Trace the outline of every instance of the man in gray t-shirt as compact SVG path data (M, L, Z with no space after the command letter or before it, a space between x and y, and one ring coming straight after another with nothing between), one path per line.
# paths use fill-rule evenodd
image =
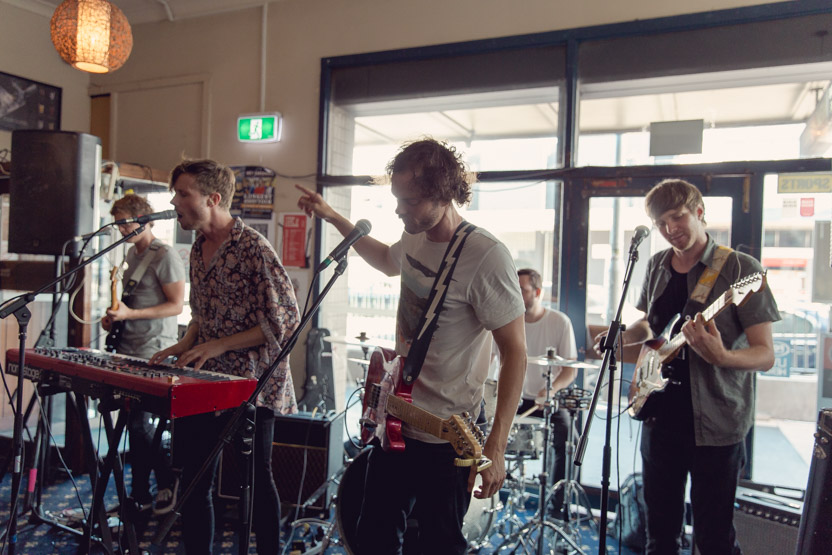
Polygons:
M478 414L489 365L492 335L500 353L501 367L495 418L482 452L494 464L481 472L482 486L473 494L479 498L488 498L498 492L505 477L505 451L509 431L522 389L526 365L523 319L524 308L512 258L504 244L482 229L473 230L460 252L434 334L412 392L412 403L443 419L463 411ZM454 147L429 139L406 144L388 166L391 188L405 229L400 240L389 246L367 236L355 243L355 251L372 266L388 275L401 275L401 292L397 323L397 353L406 355L449 242L464 220L453 204L464 205L471 197L471 184L465 166ZM449 444L406 426L403 431L406 446L403 452L389 452L376 445L369 451L363 500L356 530L354 551L362 553L400 553L408 516L415 515L419 523L419 552L465 554L468 545L460 529L469 504L477 470L453 467L454 451ZM330 222L345 236L353 232L354 225L328 205L318 193L298 186L303 194L297 203L302 210Z
M136 285L127 298L108 310L101 324L109 331L115 326L122 328L117 339L108 341L118 353L147 359L158 351L177 342L177 315L182 311L184 303L185 277L184 265L173 249L154 237L151 228L154 222L149 222L143 231L128 241L131 245L125 257L127 265L124 283L137 276L141 266L145 266ZM128 430L132 463L132 482L131 495L142 509L150 509L152 505L149 480L151 470L155 470L158 491L155 512L159 514L166 512L173 506L175 487L169 463L161 451L153 452L152 447L155 428L148 412L132 409L128 417ZM128 195L114 202L111 213L116 220L133 218L154 212L146 199L137 195ZM137 223L118 225L120 233L127 235L139 227Z

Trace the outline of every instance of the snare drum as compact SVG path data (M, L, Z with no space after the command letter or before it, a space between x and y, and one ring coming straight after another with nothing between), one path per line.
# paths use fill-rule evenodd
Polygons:
M521 456L527 459L535 459L539 458L543 447L543 426L541 417L515 417L510 433L506 453L510 455Z
M346 469L338 487L336 507L336 522L341 540L346 551L350 555L357 555L355 549L356 541L357 523L363 497L364 480L369 456L369 449L360 452ZM499 508L499 493L487 499L479 499L472 496L469 508L464 518L462 532L470 548L477 549L483 546L488 539ZM481 485L481 479L478 474L475 489Z

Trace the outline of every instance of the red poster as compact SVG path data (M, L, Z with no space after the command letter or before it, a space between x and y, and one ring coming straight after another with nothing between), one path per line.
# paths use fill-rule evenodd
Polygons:
M801 198L800 201L799 212L801 217L812 217L814 214L814 198Z
M306 267L306 234L307 218L305 214L284 214L282 224L282 262L285 267Z

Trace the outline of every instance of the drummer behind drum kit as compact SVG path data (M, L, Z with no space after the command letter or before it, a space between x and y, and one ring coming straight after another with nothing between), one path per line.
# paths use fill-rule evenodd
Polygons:
M584 553L579 546L580 538L578 528L584 521L595 527L587 494L573 477L574 423L577 412L589 408L592 392L570 387L539 400L544 409L544 419L522 415L515 417L506 452L508 476L503 487L508 489L505 507L500 501L499 492L487 499L472 498L463 522L463 532L472 553L486 547L493 547L495 553L543 553L544 545L549 553L555 553L555 547L565 547L567 553ZM335 509L335 521L307 518L292 521L287 546L295 553L306 555L324 554L330 546L342 546L349 555L359 555L354 551L356 526L362 497L368 452L365 448L328 480L339 485L332 505ZM566 477L549 489L547 482L548 459L551 454L550 416L559 407L566 408L571 416L567 447ZM537 514L525 523L517 515L530 495L526 490L525 461L539 459L543 457L539 483L539 500ZM547 392L550 388L552 367L597 368L594 364L560 358L551 348L547 356L529 357L528 362L546 367ZM354 339L331 336L324 337L325 341L361 347L364 359L348 359L361 365L369 364L368 353L374 346L389 346L389 341L371 339L363 333ZM497 381L490 379L484 384L484 411L489 426L493 420L496 409ZM545 519L546 506L555 499L559 490L564 490L562 512L563 520L556 523ZM295 531L299 529L306 532L298 538ZM575 507L581 509L581 514L575 511Z

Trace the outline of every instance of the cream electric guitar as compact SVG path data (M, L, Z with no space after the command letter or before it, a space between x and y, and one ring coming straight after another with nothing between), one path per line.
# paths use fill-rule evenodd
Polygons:
M650 417L655 397L662 392L670 381L665 372L665 364L673 359L686 342L684 334L680 332L668 340L673 327L679 318L678 314L671 321L659 337L644 342L639 355L628 395L630 406L628 410L631 417L637 420L643 420ZM762 289L766 281L765 273L758 272L742 279L735 283L702 312L705 322L710 323L718 314L731 305L740 306L754 293Z
M482 455L483 434L467 414L451 416L444 420L423 409L412 404L411 391L412 387L402 384L401 375L405 359L389 349L377 348L371 357L366 380L367 388L364 395L361 439L363 444L369 444L374 438L378 438L383 449L390 451L404 451L405 440L401 432L403 422L417 429L449 442L459 457L454 461L457 466L477 465L479 471L487 468L492 462Z

